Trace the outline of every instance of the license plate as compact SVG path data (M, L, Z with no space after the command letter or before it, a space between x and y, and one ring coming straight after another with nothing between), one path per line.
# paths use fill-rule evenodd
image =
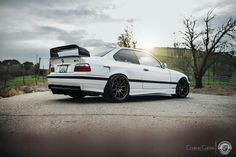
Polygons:
M66 65L62 65L61 67L60 65L59 72L60 73L66 73L68 68L68 66Z

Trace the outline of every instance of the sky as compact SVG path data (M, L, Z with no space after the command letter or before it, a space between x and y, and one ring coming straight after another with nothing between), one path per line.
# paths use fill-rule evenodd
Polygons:
M42 57L42 66L48 67L49 52L50 48L70 44L77 44L86 47L93 47L107 45L113 43L117 43L117 39L127 26L133 25L134 38L138 41L138 47L146 48L157 47L172 47L174 41L181 41L181 36L180 31L184 29L183 20L186 17L193 16L201 20L201 19L210 9L214 9L214 13L217 15L215 24L220 25L231 16L236 18L236 4L235 0L70 0L0 0L0 60L9 59L17 59L22 62L27 61L36 62L37 58Z

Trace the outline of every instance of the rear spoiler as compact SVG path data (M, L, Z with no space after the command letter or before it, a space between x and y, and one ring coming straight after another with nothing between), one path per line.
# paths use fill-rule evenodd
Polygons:
M86 49L82 47L80 47L74 44L70 45L66 45L66 46L55 47L50 49L50 54L51 58L58 57L59 57L58 53L64 51L66 51L78 49L78 56L85 57L89 57L90 55L89 51Z

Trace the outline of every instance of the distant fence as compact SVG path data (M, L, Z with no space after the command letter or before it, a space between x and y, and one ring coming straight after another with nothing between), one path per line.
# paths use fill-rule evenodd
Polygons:
M214 76L206 74L204 75L202 80L204 85L236 85L236 75L229 76L223 75L216 75ZM193 75L189 75L190 80L191 84L194 84L195 82Z
M40 82L47 82L46 77L48 73L48 70L44 68L48 68L47 62L48 64L49 62L48 58L42 58L37 56L36 58L36 62L34 63L31 61L27 61L23 62L23 63L15 59L7 59L0 61L0 88L12 87L16 86L27 85L37 85L39 81Z
M36 85L41 82L42 82L46 83L47 81L48 70L46 69L38 69L38 67L37 66L30 68L27 71L27 67L22 66L18 65L19 66L2 67L4 68L0 69L1 74L0 79L0 89L8 87L20 86L27 85ZM231 76L214 74L211 72L206 72L202 80L204 85L236 85L236 73L231 74ZM190 80L192 86L195 82L194 77L192 73L187 74Z
M8 87L13 87L27 85L36 85L39 83L47 83L47 78L48 70L40 70L40 71L39 75L35 75L19 76L15 77L5 81L1 81L0 84L0 89ZM205 75L202 80L204 85L236 85L236 75L231 76L227 76L217 75L213 77L214 76L209 75ZM189 73L189 77L191 85L194 85L195 81L193 76L190 74Z
M6 79L0 81L0 89L6 88L9 87L14 87L28 85L38 85L40 83L46 83L47 81L48 70L42 69L39 70L41 71L37 74L31 75L21 75L14 77L9 77Z

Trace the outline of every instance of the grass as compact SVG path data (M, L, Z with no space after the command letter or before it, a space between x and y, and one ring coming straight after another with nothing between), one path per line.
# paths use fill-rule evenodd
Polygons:
M223 85L228 86L226 85L230 86L231 85L236 86L236 72L235 72L232 77L228 80L212 80L212 73L210 73L210 78L208 82L208 77L206 74L203 78L203 83L204 87L206 85L225 86ZM174 56L166 55L167 56L161 55L159 55L155 54L158 59L160 59L160 61L165 62L167 63L168 67L169 68L174 70L181 71L181 69L179 69L173 64L179 59ZM25 85L23 83L23 77L21 76L22 77L17 77L13 79L7 81L6 86L7 87L13 87ZM35 82L35 77L33 76L25 76L25 84L28 85L35 85L37 80L37 82L47 82L47 78L41 76L38 81L37 79ZM195 85L195 81L193 79L191 82L190 80L190 85L193 86ZM0 82L0 89L3 88L4 88L4 82Z
M202 82L203 80L203 85L217 85L215 86L222 85L231 85L236 86L236 72L234 72L233 76L229 79L228 80L226 79L219 80L215 79L213 82L212 75L213 75L212 72L210 72L210 78L208 82L208 80L207 71L205 75L205 77L204 75ZM174 64L178 59L177 57L168 55L159 55L155 54L155 55L159 60L160 58L160 61L167 63L167 67L170 69L176 70L184 73L183 71L174 65ZM190 80L190 85L193 86L195 85L195 81L193 79L191 82ZM213 70L209 70L211 71ZM190 73L192 73L191 71Z
M37 77L35 81L35 76L25 76L25 85L34 85L39 82L47 82L47 77L45 76L40 76L39 79ZM6 83L6 87L11 87L22 86L24 85L23 81L23 77L21 76L19 77L17 77L7 81ZM4 82L1 82L0 85L0 89L3 88L4 88Z

